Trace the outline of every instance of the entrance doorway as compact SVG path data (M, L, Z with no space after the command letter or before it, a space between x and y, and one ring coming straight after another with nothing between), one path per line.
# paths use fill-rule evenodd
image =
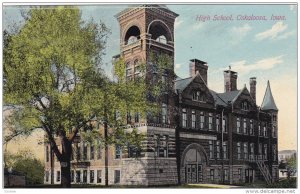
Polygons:
M184 165L186 174L185 172L186 183L199 183L203 182L203 166L205 161L201 155L200 152L195 149L189 149L185 156L184 162L185 166Z
M198 164L187 164L186 167L186 173L187 183L198 183L203 181L203 174L202 165L200 164L196 165Z

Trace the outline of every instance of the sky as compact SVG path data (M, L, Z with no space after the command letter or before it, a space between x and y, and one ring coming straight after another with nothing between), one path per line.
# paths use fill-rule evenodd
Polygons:
M271 89L277 106L279 110L279 150L297 148L297 9L297 5L262 5L236 5L216 5L201 4L193 5L176 5L168 4L167 7L179 15L175 21L175 42L175 73L182 78L189 77L189 60L195 58L208 62L208 87L218 92L223 92L224 86L223 70L227 69L230 65L232 70L238 72L238 89L243 88L245 84L249 89L249 77L257 77L257 103L260 107L264 95L268 80L270 80ZM105 50L106 54L103 59L103 68L109 76L111 74L112 66L111 61L112 57L120 52L120 31L118 21L114 16L121 11L129 6L125 5L89 5L85 6L81 5L82 15L83 20L88 20L92 19L96 22L102 21L112 30ZM21 8L26 10L26 7L6 6L3 10L3 27L8 28L15 23L22 23L22 18L20 12ZM245 15L248 16L265 16L266 20L237 20ZM223 17L232 17L232 20L212 20L216 17ZM271 16L281 16L281 20L271 20ZM199 19L205 17L209 16L210 20L204 21ZM28 145L29 147L36 144L33 139Z

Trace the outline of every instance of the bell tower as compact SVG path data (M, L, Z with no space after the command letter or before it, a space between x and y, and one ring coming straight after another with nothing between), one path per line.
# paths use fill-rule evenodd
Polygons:
M154 56L162 54L166 54L170 56L172 61L174 61L174 27L175 19L178 15L170 10L164 5L152 5L135 5L124 10L117 14L116 17L120 25L120 56L126 61L126 78L133 79L139 74L139 64L148 62L150 58L150 53L154 53ZM172 72L174 68L173 62L172 63ZM150 67L146 67L148 73Z

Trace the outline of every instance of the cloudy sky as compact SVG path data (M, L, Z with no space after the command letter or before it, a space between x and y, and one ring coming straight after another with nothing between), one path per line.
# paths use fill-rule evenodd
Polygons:
M245 83L249 89L249 78L254 76L257 77L257 102L260 106L268 80L270 80L271 88L277 105L279 109L279 149L296 149L297 143L297 49L297 7L292 5L201 5L166 5L169 9L179 14L175 23L175 71L177 75L183 78L189 76L189 59L196 58L207 62L209 66L208 77L208 86L212 89L218 92L223 92L223 70L231 66L232 70L237 71L239 75L238 82L238 88L242 88ZM112 56L119 53L120 37L119 25L114 15L128 6L126 5L89 5L80 7L84 21L92 18L97 22L101 20L111 29L112 33L109 38L106 50L106 55L104 59L103 67L109 75L112 69L111 60ZM3 27L8 28L14 23L22 23L22 18L19 11L25 7L7 6L3 8ZM237 20L237 17L246 16L265 16L267 20ZM214 16L231 16L233 20L227 21L213 21ZM284 20L271 20L271 15L283 16ZM196 19L202 16L210 16L210 21L201 21Z

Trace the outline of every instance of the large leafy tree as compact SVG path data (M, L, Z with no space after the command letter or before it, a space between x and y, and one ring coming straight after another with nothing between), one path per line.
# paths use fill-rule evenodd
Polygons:
M70 163L72 151L72 144L78 133L91 129L91 121L95 118L103 122L107 132L107 127L118 130L123 120L116 122L116 110L122 119L128 110L145 112L147 103L144 97L146 86L141 82L127 81L123 79L123 71L116 69L117 81L111 81L105 77L99 67L105 46L107 36L109 31L103 23L85 22L81 19L81 14L79 9L75 7L60 7L49 7L33 8L28 12L24 26L14 34L4 34L4 105L13 107L12 114L7 118L11 130L5 140L8 141L12 138L19 135L30 135L35 129L42 128L46 133L46 139L61 165L61 186L70 188ZM58 146L56 139L59 139L60 150Z

